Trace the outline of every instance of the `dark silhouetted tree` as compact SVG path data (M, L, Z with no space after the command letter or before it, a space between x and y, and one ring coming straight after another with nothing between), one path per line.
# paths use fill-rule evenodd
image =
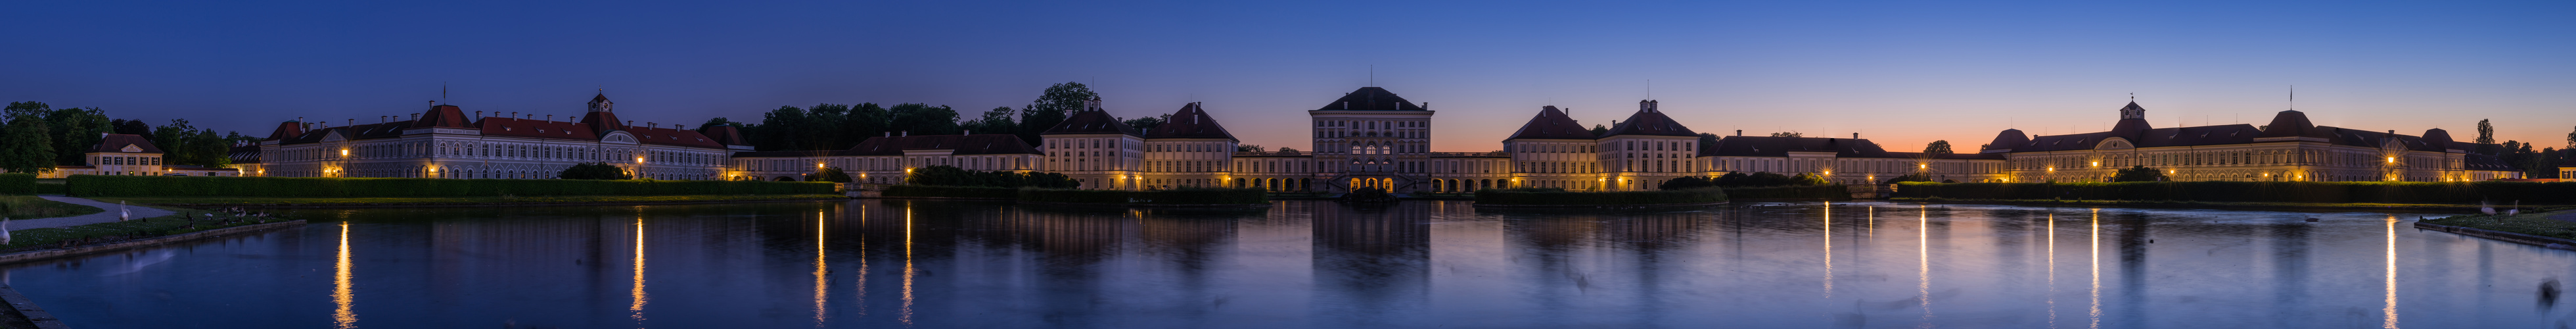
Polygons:
M558 178L563 179L604 180L621 180L632 179L631 175L621 168L601 162L575 164L560 172Z

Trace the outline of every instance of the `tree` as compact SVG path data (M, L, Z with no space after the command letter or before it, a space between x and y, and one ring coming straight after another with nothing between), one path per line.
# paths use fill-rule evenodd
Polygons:
M44 119L53 138L54 161L58 165L80 165L85 163L84 155L88 148L102 142L103 134L113 131L110 118L105 115L103 109L93 108L65 108L53 109L44 115ZM43 107L44 103L34 103Z
M801 137L811 120L803 109L791 106L782 106L763 114L762 122L749 138L763 151L798 150L810 150L809 146L802 143L806 138Z
M1263 152L1267 152L1263 146L1255 144L1240 144L1237 148L1236 152L1253 152L1258 153Z
M2576 149L2576 131L2573 131L2567 135L2567 149Z
M1128 125L1141 131L1150 131L1150 129L1156 128L1163 123L1168 122L1170 114L1164 114L1159 117L1141 117L1133 119L1123 120L1123 123Z
M1935 155L1939 155L1954 154L1951 145L1945 140L1936 140L1936 141L1929 143L1923 153Z
M1679 177L1668 180L1658 185L1658 190L1676 190L1701 188L1717 186L1715 179L1703 177L1691 176Z
M1803 137L1802 133L1796 132L1778 132L1770 134L1770 137Z
M2117 171L2113 179L2114 182L2146 182L2161 181L2168 180L2164 171L2158 169L2141 166L2133 166L2132 168L2122 169Z
M1596 124L1591 130L1591 133L1595 136L1603 136L1608 135L1610 131L1607 127L1600 124Z
M1894 184L1902 182L1934 182L1927 174L1918 172L1909 174L1887 180L1882 184Z
M1710 133L1699 133L1699 144L1703 147L1714 147L1721 140L1720 136Z
M849 143L854 146L868 138L886 136L889 131L890 114L884 107L874 103L861 103L854 106L839 125L841 129L848 131L852 134Z
M2480 144L2494 144L2495 142L2493 135L2494 132L2489 119L2481 119L2477 124L2476 128L2478 135L2474 142Z
M743 124L731 121L724 117L716 117L710 119L698 126L697 132L705 133L710 130L710 128L722 126L734 126L738 128Z
M944 105L935 107L920 103L897 104L889 109L891 129L898 131L900 135L949 135L959 133L958 119L959 115L953 108Z
M601 162L575 164L559 173L559 179L607 180L621 180L632 179L631 175L621 168Z
M853 181L852 177L839 168L835 167L825 167L813 173L806 174L803 180L811 182L818 181L844 183L848 183Z
M983 132L989 134L1016 134L1018 129L1013 119L1016 115L1016 111L1010 107L1005 106L992 109L982 113L978 119L969 121L961 125L961 129L968 133L977 132Z
M823 103L806 108L808 122L801 122L800 126L811 131L801 134L808 140L804 143L812 150L836 150L847 149L855 145L857 133L846 131L842 125L851 109L848 105Z
M1276 152L1283 153L1288 153L1292 154L1298 152L1296 149L1288 147L1280 147Z
M116 134L126 134L148 136L153 133L153 127L146 123L140 120L116 119L111 119L112 132Z
M0 138L6 138L10 143L0 143L0 171L15 173L40 173L51 170L54 166L54 144L48 123L32 111L21 111L20 103L12 103L9 109L5 126L0 126ZM43 106L41 102L34 106Z
M1042 141L1039 136L1040 133L1061 123L1074 111L1085 109L1084 102L1100 96L1083 84L1076 82L1068 82L1053 85L1043 91L1042 95L1020 111L1020 136L1031 145L1039 145Z

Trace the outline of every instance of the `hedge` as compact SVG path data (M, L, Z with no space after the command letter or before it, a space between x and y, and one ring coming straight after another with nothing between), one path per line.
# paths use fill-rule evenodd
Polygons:
M0 173L0 195L31 195L37 193L36 179L36 175L32 174L16 173Z
M1166 205L1205 205L1268 204L1269 200L1265 191L1258 189L1186 188L1163 190L1131 191L1102 190L1042 189L1020 189L1018 196L1019 200L1025 202L1111 204Z
M1012 188L992 187L940 186L916 185L893 185L886 187L881 196L886 197L934 197L957 198L992 198L1009 199L1018 197L1019 189Z
M1715 188L1700 188L1677 190L1595 192L1573 192L1556 190L1506 189L1486 189L1475 192L1477 205L1523 205L1556 206L1633 205L1680 204L1693 204L1714 203L1727 201L1729 197L1727 190Z
M655 195L827 194L836 194L837 184L818 182L580 180L381 178L198 177L172 176L126 176L76 175L67 179L68 195L88 197L145 196L239 196L262 197L456 197L481 196Z
M1923 198L2015 200L2098 200L2333 203L2433 203L2466 204L2483 202L2504 203L2519 201L2524 204L2576 204L2576 183L2506 182L2472 182L2450 183L2426 182L2239 182L2212 181L2204 182L2042 183L1932 183L1912 182L1900 183L1894 195L1898 197Z
M1730 198L1739 199L1842 199L1849 198L1851 194L1845 185L1815 185L1809 186L1748 187L1744 188L1724 188Z

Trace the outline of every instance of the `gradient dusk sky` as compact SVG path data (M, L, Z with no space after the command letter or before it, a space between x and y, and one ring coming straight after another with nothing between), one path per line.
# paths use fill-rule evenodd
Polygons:
M1309 149L1305 113L1372 82L1436 110L1434 151L1489 151L1543 105L1569 106L1585 126L1624 119L1650 91L1666 112L1698 132L1762 134L1787 130L1825 138L1861 133L1894 151L1918 151L1925 142L1945 138L1966 152L2010 127L2041 135L2105 129L2133 92L2155 126L2268 122L2296 84L2299 108L2321 125L2416 134L2439 126L2466 141L2479 118L2495 119L2499 137L2561 147L2576 120L2576 2L1923 2L1308 2L1179 1L1122 3L953 1L823 2L708 1L704 2L343 1L278 3L71 1L15 1L0 5L13 18L0 32L0 99L106 109L112 116L161 123L184 117L199 126L262 135L277 122L302 117L333 123L420 112L448 86L451 103L468 110L577 116L596 88L605 88L628 120L694 125L715 116L756 123L760 113L784 105L915 102L955 106L968 118L993 107L1026 105L1051 83L1090 82L1120 118L1167 113L1200 101L1245 143Z

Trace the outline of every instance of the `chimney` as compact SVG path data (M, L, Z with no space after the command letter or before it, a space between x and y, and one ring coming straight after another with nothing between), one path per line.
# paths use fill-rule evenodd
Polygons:
M1853 133L1852 136L1853 136L1852 139L1858 139L1860 138L1860 134L1858 133Z
M347 119L348 123L346 124L349 126L355 126L354 119Z
M1350 102L1346 102L1343 102L1343 108L1344 110L1348 110L1349 108Z
M554 119L554 115L549 115L547 121L551 121L550 122Z
M627 126L631 126L634 125L634 121L632 120L627 120L626 124Z
M908 137L908 131L902 131L902 136L904 136Z
M475 112L475 119L481 119L484 115L484 111L479 111Z
M511 113L510 118L518 118L519 116L518 112L514 111L512 112Z
M963 130L963 134L961 135L971 135L971 129L967 129L969 130Z
M883 132L884 136L882 137L892 137L893 133L894 132Z
M390 120L385 116L380 116L380 124L383 123L387 122Z
M415 121L419 120L420 113L412 113L411 116L412 120Z
M1429 104L1431 104L1427 102L1423 102L1420 106L1423 110L1429 110Z
M1739 130L1735 130L1735 136L1740 137L1742 136L1742 131L1744 130L1737 129Z

